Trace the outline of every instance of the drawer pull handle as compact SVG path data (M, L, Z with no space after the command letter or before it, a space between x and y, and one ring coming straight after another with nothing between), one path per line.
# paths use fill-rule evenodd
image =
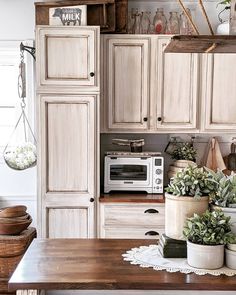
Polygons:
M159 233L155 231L149 231L145 233L145 235L152 236L160 235L159 234Z
M155 213L159 213L159 211L155 209L147 209L147 211L146 209L144 213L152 213L150 214Z

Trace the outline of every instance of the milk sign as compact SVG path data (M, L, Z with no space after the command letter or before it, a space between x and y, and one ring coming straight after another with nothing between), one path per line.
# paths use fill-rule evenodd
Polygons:
M66 26L73 25L71 26L80 25L86 25L86 5L79 5L81 6L61 7L50 9L50 25L62 25Z

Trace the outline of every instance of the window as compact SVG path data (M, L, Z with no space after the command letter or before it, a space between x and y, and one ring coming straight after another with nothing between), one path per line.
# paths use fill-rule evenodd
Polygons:
M20 42L14 41L5 42L1 41L0 44L0 149L1 153L0 162L2 165L2 152L5 146L8 142L13 131L17 121L20 115L20 105L21 101L18 95L18 89L17 85L18 81L20 58ZM34 94L33 89L33 59L26 51L24 54L24 60L26 64L26 99L25 99L27 107L26 112L30 122L33 126L33 116L34 112L33 105L33 98ZM19 125L12 141L23 141L24 137L23 126ZM23 43L32 46L32 42L25 42Z

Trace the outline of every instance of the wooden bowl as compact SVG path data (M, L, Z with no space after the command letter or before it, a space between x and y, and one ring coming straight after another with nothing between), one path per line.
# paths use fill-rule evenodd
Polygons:
M0 217L0 223L21 223L28 219L29 219L29 215L28 213L24 213L26 214L20 217L13 217L9 218L5 217Z
M23 205L17 205L19 206L14 206L2 208L0 210L0 218L3 217L5 218L18 217L24 216L26 213L27 207Z
M32 220L31 216L29 215L28 219L24 220L20 223L15 222L11 223L0 223L0 235L15 235L20 234L23 230L27 229L30 224L31 224Z

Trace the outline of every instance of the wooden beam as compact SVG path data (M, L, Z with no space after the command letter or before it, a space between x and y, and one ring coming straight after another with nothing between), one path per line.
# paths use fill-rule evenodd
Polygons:
M165 53L236 53L236 36L215 36L209 35L189 36L180 35L172 37L171 41L165 50Z

